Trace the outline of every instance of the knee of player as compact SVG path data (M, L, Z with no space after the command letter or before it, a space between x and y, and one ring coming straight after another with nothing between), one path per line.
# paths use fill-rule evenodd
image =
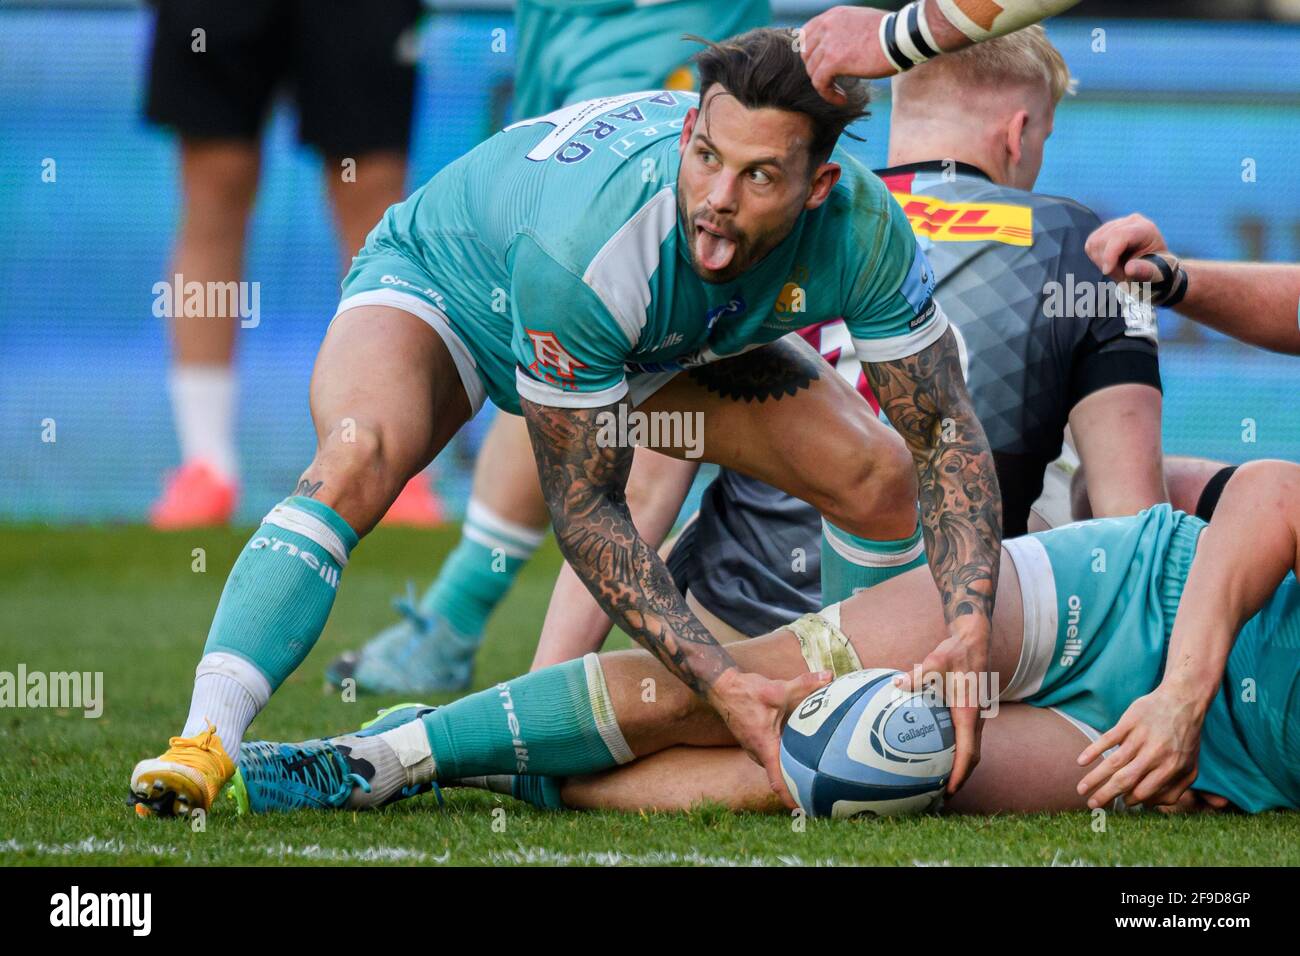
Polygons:
M369 424L345 418L326 433L319 444L315 461L333 471L341 472L343 477L357 477L382 475L387 467L386 462L389 457L382 431L378 428Z
M846 520L863 529L857 532L871 536L876 533L874 526L898 513L913 514L917 493L916 472L912 457L901 440L875 442L870 448L864 447L851 463L842 470L845 480L836 493L837 508Z
M1224 499L1231 497L1257 505L1289 517L1293 523L1300 523L1300 464L1281 460L1262 459L1245 463L1238 468L1225 487L1223 494Z

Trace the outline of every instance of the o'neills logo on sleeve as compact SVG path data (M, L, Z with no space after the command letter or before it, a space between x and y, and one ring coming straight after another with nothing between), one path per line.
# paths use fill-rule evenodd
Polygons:
M328 560L324 560L311 552L292 543L274 536L259 535L247 544L250 551L270 548L273 553L282 552L289 556L298 558L310 568L317 572L317 576L332 588L337 590L340 578L340 569Z

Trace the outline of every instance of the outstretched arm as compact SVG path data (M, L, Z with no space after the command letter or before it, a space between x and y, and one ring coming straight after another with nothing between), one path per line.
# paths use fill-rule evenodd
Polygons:
M945 673L945 700L953 711L957 753L949 791L955 792L979 760L979 702L968 690L979 685L973 677L988 670L992 612L999 565L1002 521L1000 492L991 451L965 387L954 333L948 329L938 341L918 353L894 361L863 363L872 387L890 421L910 448L917 470L922 525L929 564L941 597L950 636L921 664L921 674Z
M766 769L771 786L790 806L794 804L782 781L779 763L779 737L787 714L806 696L831 677L815 673L784 683L741 671L727 652L689 610L657 552L638 533L626 503L625 490L633 455L631 446L612 447L602 439L601 424L617 413L617 404L596 408L565 408L540 405L524 399L521 404L528 423L542 486L562 553L607 615L637 642L656 656L670 671L715 708L742 747Z
M1256 263L1180 260L1171 251L1155 223L1136 213L1106 222L1090 235L1085 246L1088 254L1101 271L1115 280L1157 284L1162 278L1157 266L1142 256L1159 255L1175 270L1180 269L1187 275L1183 298L1172 307L1183 315L1244 342L1274 351L1300 355L1300 265L1280 263Z
M1102 807L1122 795L1129 804L1174 805L1196 778L1201 725L1222 680L1228 657L1242 625L1261 609L1287 574L1300 568L1300 465L1278 461L1255 461L1242 466L1229 481L1209 527L1202 533L1185 585L1170 640L1164 675L1156 690L1134 702L1112 728L1080 754L1079 763L1086 766L1113 746L1116 750L1079 784L1079 794L1090 794L1089 807Z
M811 19L796 35L807 71L817 91L830 102L843 103L845 98L836 81L838 77L883 78L907 69L944 52L950 52L1023 28L1074 6L1077 0L929 0L916 0L895 13L870 7L836 6Z

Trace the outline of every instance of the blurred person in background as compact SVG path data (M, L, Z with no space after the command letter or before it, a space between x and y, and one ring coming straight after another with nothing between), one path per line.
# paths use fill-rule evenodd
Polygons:
M422 595L409 594L393 603L401 617L358 650L343 654L328 667L326 680L337 687L350 678L362 692L438 692L469 688L473 664L489 619L541 543L550 524L525 423L520 416L498 411L476 459L470 498L460 540ZM699 81L688 59L694 50L682 41L683 34L696 34L715 41L770 23L769 0L742 0L736 4L705 0L662 0L656 4L626 0L520 0L516 8L517 60L513 116L517 122L597 97L654 89L696 90ZM662 514L659 526L639 528L650 540L663 540L676 516L653 504L662 497L679 503L689 489L694 468L663 456L638 453L635 472L647 472L635 484L651 501L632 500L634 511Z
M159 0L151 52L145 112L149 120L178 133L182 208L168 279L184 285L237 283L242 279L247 226L259 184L262 129L279 92L288 90L297 108L299 140L322 155L324 180L334 214L344 270L386 208L403 199L415 89L416 25L422 11L420 0L247 0ZM237 507L240 474L235 440L236 378L233 362L238 315L216 314L176 315L172 320L173 365L169 387L181 461L149 513L152 524L161 530L228 523ZM442 512L424 474L412 480L389 512L388 520L419 524L439 523Z

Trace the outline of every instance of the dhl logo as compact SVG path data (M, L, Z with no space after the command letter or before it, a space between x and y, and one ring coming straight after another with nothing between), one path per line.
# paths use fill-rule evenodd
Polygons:
M894 191L894 197L903 209L914 232L919 236L929 238L937 242L954 241L993 241L1020 246L1031 246L1033 241L1032 207L1001 204L947 202L933 197Z

